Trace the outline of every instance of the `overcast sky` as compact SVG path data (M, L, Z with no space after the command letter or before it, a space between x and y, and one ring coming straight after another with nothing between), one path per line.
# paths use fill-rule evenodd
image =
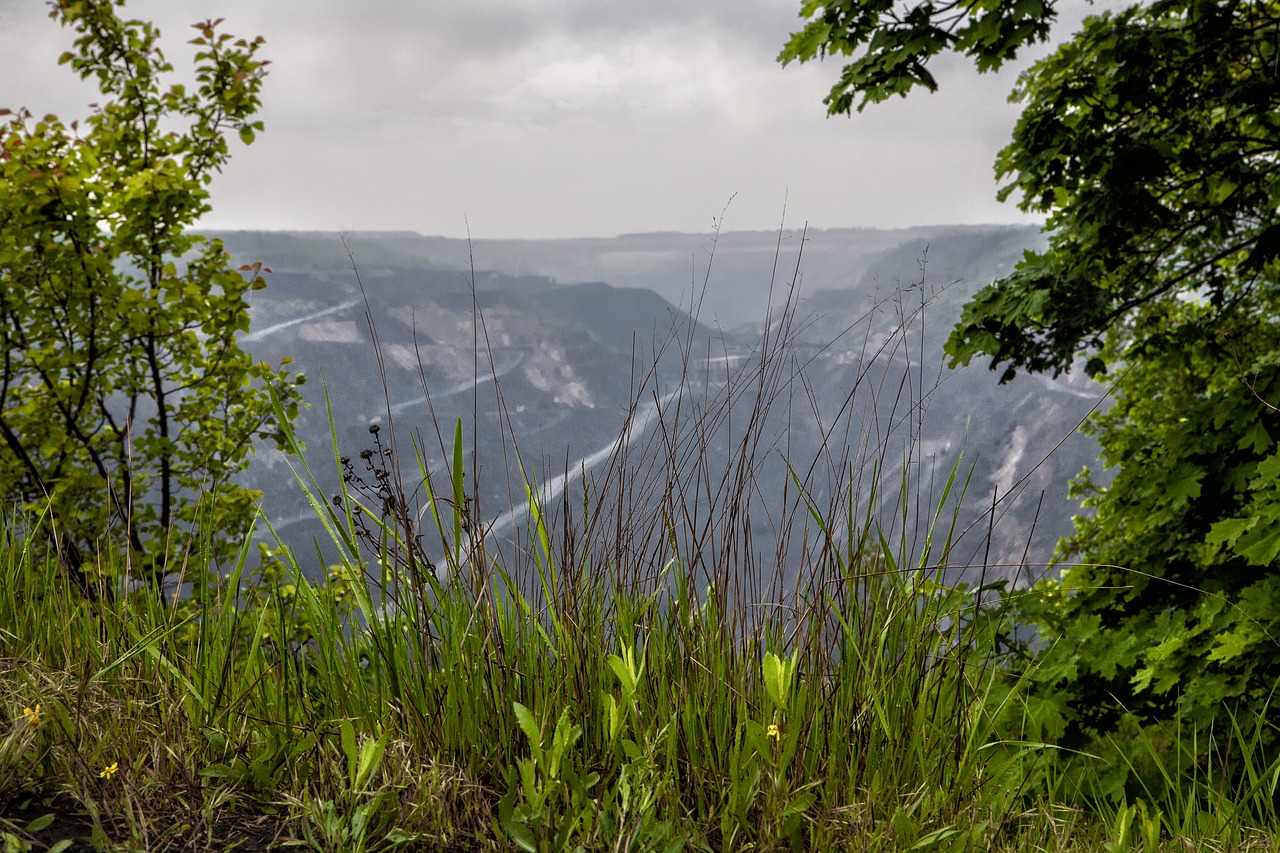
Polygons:
M821 100L840 69L835 61L782 68L774 59L791 31L800 26L800 0L131 0L127 12L159 23L168 59L189 68L191 22L222 16L227 33L265 36L264 56L273 61L264 91L265 132L250 148L233 141L232 162L213 187L213 212L201 223L208 228L409 230L430 234L479 238L604 236L643 231L706 231L733 196L723 223L728 230L775 229L785 214L787 225L896 227L931 224L1030 221L1012 205L995 201L994 156L1008 139L1018 108L1006 102L1018 68L980 77L956 59L931 65L943 89L880 105L854 117L827 119ZM84 116L96 93L56 59L72 42L39 0L0 0L0 106L71 117Z

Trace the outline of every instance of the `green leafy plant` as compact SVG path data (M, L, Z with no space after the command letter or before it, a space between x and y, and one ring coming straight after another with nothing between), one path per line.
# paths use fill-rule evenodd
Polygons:
M513 702L513 709L516 720L528 743L531 757L519 760L510 781L519 785L510 789L499 805L499 821L503 830L521 849L534 853L548 853L568 850L577 832L590 833L594 815L589 807L589 793L599 780L599 773L581 774L575 766L572 750L582 736L582 728L572 723L567 708L562 712L548 740L544 741L542 730L532 712L519 702Z
M805 692L798 701L795 680L797 661L795 656L781 656L767 651L762 660L762 678L768 698L774 709L773 722L763 727L754 720L745 720L746 739L767 769L769 789L762 821L767 828L765 835L787 840L794 846L803 842L801 830L808 813L818 800L815 790L820 783L811 781L795 787L791 784L788 771L801 740L800 725L805 716Z
M303 828L307 846L319 851L340 850L358 853L393 850L418 840L418 836L393 824L397 791L391 788L371 789L370 784L383 761L390 732L384 729L377 737L358 738L351 721L344 719L339 722L340 743L345 760L345 789L335 800L307 794L294 803L304 819Z
M674 852L683 849L688 842L687 833L681 831L675 821L660 819L659 809L670 796L673 784L670 771L671 739L675 730L673 720L651 721L642 713L640 695L644 687L646 665L643 653L637 654L634 642L634 619L627 619L620 654L609 655L606 661L619 686L621 697L605 691L603 697L606 748L611 751L616 774L607 774L602 782L596 834L600 839L617 838L636 849ZM654 604L651 596L639 609L644 613Z
M1039 625L1057 682L1042 681L1043 697L1059 702L1065 724L1061 745L1094 750L1131 714L1152 725L1178 719L1201 728L1200 757L1239 784L1246 761L1231 733L1237 723L1267 758L1280 757L1280 740L1257 712L1271 701L1280 673L1280 584L1273 570L1280 551L1280 354L1280 221L1277 216L1280 87L1275 74L1280 7L1270 2L1161 0L1100 13L1022 76L1012 96L1023 105L1011 142L996 158L1002 199L1017 196L1021 209L1046 217L1047 250L1028 253L1014 271L976 293L946 345L954 365L986 357L1005 381L1021 370L1058 374L1073 367L1112 383L1113 406L1092 416L1085 429L1099 441L1109 477L1084 471L1073 491L1087 510L1060 549L1062 576L1019 598L1025 620ZM970 57L981 71L996 69L1018 49L1045 37L1055 3L917 5L903 14L873 0L802 4L807 24L782 53L783 60L857 54L826 101L834 114L919 85L936 86L924 67L929 58L950 50Z
M112 0L54 3L51 16L76 31L75 47L60 60L81 77L96 82L103 98L83 123L5 109L0 138L0 347L8 354L0 368L0 477L5 501L36 509L48 506L59 521L52 546L84 590L96 589L92 557L107 531L117 528L133 553L134 574L160 580L171 552L191 541L175 534L201 520L217 533L217 545L236 549L255 513L256 495L234 482L255 442L279 435L266 386L275 386L287 418L297 412L299 377L252 360L236 340L248 328L247 292L266 285L261 264L234 270L220 243L187 231L208 208L208 184L229 160L228 133L250 143L263 124L254 119L267 62L258 56L263 39L233 39L210 20L195 26L195 87L165 81L173 69L159 47L159 32L148 22L123 19Z

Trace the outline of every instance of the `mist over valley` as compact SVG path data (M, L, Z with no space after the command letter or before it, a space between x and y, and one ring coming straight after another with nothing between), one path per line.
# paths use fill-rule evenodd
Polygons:
M416 443L437 489L446 488L454 425L461 419L475 513L497 548L527 548L526 480L540 492L554 520L574 511L621 512L632 527L653 526L638 561L661 561L664 506L671 507L672 482L688 515L710 518L737 505L753 547L730 558L743 572L789 574L814 553L821 533L807 523L805 500L826 511L853 488L860 513L872 506L889 537L922 548L930 518L910 505L904 533L899 487L937 503L954 465L957 475L949 508L965 489L949 562L1024 581L1040 575L1079 505L1066 496L1069 479L1097 460L1097 445L1072 431L1106 391L1075 373L1057 378L1022 375L1005 386L983 365L946 370L941 349L965 302L980 286L1011 270L1025 250L1043 245L1038 229L1019 226L942 226L899 230L853 229L710 234L642 233L609 239L465 241L398 233L219 232L236 263L260 261L273 270L266 288L253 294L251 330L241 342L254 356L274 363L287 356L310 378L304 393L311 406L295 423L311 469L328 497L339 490L329 425L330 410L340 455L355 459L375 441L396 442L397 464L430 527L412 449ZM245 482L262 491L271 526L304 560L335 556L283 453L258 447ZM690 527L683 551L696 555L728 546L720 530ZM945 514L938 538L952 525Z

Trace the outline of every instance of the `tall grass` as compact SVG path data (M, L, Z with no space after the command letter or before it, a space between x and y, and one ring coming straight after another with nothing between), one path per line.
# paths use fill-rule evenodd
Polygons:
M460 849L592 850L901 849L1183 849L1182 843L1275 849L1275 821L1254 831L1241 817L1249 803L1141 801L1093 813L1051 796L1063 787L1024 690L1035 669L1014 676L1003 658L1013 625L981 570L972 585L958 584L952 559L967 469L930 472L918 457L922 418L936 377L912 347L924 304L885 303L898 319L890 335L865 318L861 366L834 413L823 405L794 343L801 324L790 291L750 360L721 376L692 376L693 325L673 330L634 381L630 418L600 473L564 471L569 488L554 497L509 447L523 480L506 509L515 525L500 531L477 499L479 470L463 423L435 424L436 455L419 433L376 429L363 449L332 447L342 490L327 494L293 436L295 473L339 556L318 578L310 558L279 542L251 580L247 541L233 566L183 599L146 589L88 600L69 582L33 531L57 519L8 517L0 566L0 697L9 730L0 745L0 829L10 849L37 849L85 836L99 849L217 849L290 845L319 850ZM808 458L798 459L783 428L806 406L824 438ZM206 579L212 550L207 540L185 555L191 578ZM103 584L127 574L121 555L107 547L97 560ZM1259 800L1275 791L1276 768L1253 768ZM786 483L783 506L764 504L762 477ZM671 351L684 367L674 378L656 368Z

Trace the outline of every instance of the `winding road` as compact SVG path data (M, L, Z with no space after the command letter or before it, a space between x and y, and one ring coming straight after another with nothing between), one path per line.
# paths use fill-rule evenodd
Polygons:
M360 299L353 299L336 306L299 318L278 323L251 333L240 339L244 343L252 342L291 327L309 322L326 316L345 311L360 304Z

